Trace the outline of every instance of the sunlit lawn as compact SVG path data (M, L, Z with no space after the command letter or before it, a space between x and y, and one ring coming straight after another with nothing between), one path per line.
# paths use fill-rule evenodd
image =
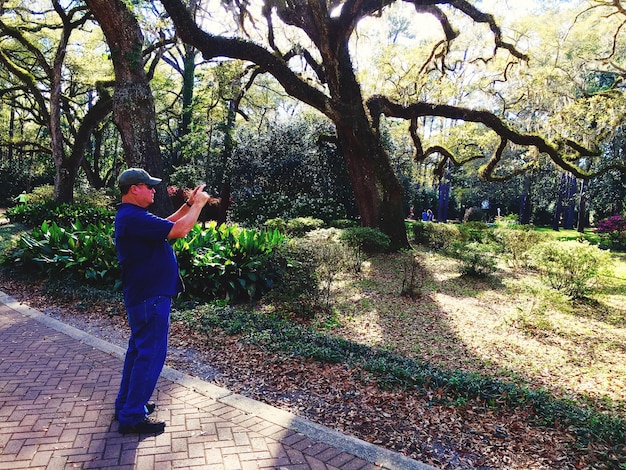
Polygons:
M626 254L613 254L616 265L614 277L608 280L606 287L590 299L574 302L548 287L533 272L512 270L502 264L495 275L482 279L463 278L458 272L456 262L437 253L424 251L421 257L429 273L422 298L411 299L399 295L403 275L399 267L398 255L379 256L371 260L360 278L351 283L344 281L336 293L337 298L335 334L384 348L450 369L460 369L484 374L551 391L556 395L620 412L626 416Z

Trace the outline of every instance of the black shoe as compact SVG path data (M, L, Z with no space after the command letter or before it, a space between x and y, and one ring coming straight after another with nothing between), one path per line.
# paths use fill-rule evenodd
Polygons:
M147 403L146 403L145 407L147 411L147 415L148 415L152 414L155 410L156 408L156 404L153 402L149 402Z
M156 408L156 404L153 402L147 402L145 406L147 412L146 414L148 415L152 414L155 410ZM114 420L118 420L118 414L116 411L114 415Z
M163 433L165 428L165 422L157 421L152 418L147 418L147 416L144 420L134 425L128 426L120 426L118 431L122 434L155 434L155 435Z

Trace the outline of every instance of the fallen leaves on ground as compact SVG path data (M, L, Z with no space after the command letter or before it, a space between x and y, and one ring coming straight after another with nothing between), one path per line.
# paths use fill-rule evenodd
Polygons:
M451 406L438 403L429 395L416 391L395 391L383 390L370 380L366 372L340 364L325 364L280 353L264 351L235 336L217 335L209 340L196 332L185 329L181 323L174 322L171 328L169 365L178 369L228 388L232 391L291 412L315 422L398 452L417 460L445 469L562 469L609 468L599 457L610 450L597 444L577 448L576 438L570 430L558 427L550 428L532 426L527 410L495 410L479 402L470 402L463 406ZM42 294L38 286L0 277L0 288L18 300L119 345L124 345L127 333L125 319L118 305L95 304L87 307Z

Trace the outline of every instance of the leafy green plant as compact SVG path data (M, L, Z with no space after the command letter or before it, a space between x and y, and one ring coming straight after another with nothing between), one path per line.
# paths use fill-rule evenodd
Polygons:
M266 221L265 221L264 225L266 229L271 230L276 230L282 233L285 233L287 229L287 223L284 219L280 218L273 218L275 219L270 219Z
M264 296L265 301L271 303L278 309L286 314L293 313L299 317L306 318L313 318L319 296L318 258L315 251L301 239L294 239L276 246L272 251L265 265L266 272L272 273L271 288Z
M401 295L414 298L423 296L423 290L428 274L419 254L411 251L407 251L400 254L401 258L401 263L403 275L402 284L400 292Z
M299 217L288 220L286 228L288 233L292 236L299 236L303 235L308 232L313 230L318 229L324 226L323 220L311 217Z
M453 245L450 251L451 255L460 261L460 270L463 275L474 276L483 276L495 272L497 265L495 255L497 249L494 245L475 242L464 243L458 242Z
M494 232L495 239L501 244L505 259L512 268L520 268L528 265L529 261L529 250L533 247L547 240L546 235L540 232L535 231L530 228L497 228Z
M332 220L328 223L329 227L343 229L351 227L357 227L359 223L355 220L349 219L335 219L333 220Z
M429 233L427 229L428 223L419 221L414 222L406 222L407 231L411 234L415 243L426 246L428 245L429 237Z
M531 249L529 253L532 265L549 285L574 299L586 297L597 288L601 286L603 278L611 274L611 258L607 252L585 242L568 241L566 242L544 242Z
M27 270L32 269L51 277L62 273L78 279L83 279L89 283L115 285L119 282L120 275L116 252L113 241L113 228L111 224L91 224L85 227L78 221L69 228L64 228L54 223L43 222L39 228L33 229L31 234L23 234L17 246L7 254L4 262L23 267Z
M357 249L365 253L372 254L386 251L389 248L390 240L388 236L380 231L380 230L368 227L351 227L344 230L339 238L349 246Z
M455 242L462 241L463 237L461 232L457 224L422 222L418 221L408 223L412 231L414 241L419 244L426 246L435 250L445 250L450 248Z
M285 236L277 231L258 231L247 229L234 225L223 224L218 227L214 220L204 229L196 225L186 238L176 240L173 245L189 293L205 298L215 298L224 297L231 300L244 298L253 299L265 292L271 287L274 274L266 271L269 256L273 249L285 241Z
M79 222L85 226L92 224L96 225L102 223L112 223L114 219L115 215L114 211L108 209L95 207L89 203L71 204L58 204L53 201L44 201L17 205L7 210L6 215L12 223L19 223L31 227L40 227L42 223L54 221L60 227L70 228L74 224Z
M363 261L364 262L368 255L379 252L383 252L387 250L390 244L390 238L379 230L367 227L352 227L343 230L339 238L347 246L353 250L352 263L352 268L355 273L360 273Z
M457 226L463 238L463 241L472 242L485 242L488 236L491 232L488 225L482 221L470 221L461 224Z
M353 255L353 250L348 247L341 241L342 231L338 229L331 228L329 229L322 229L307 233L306 237L301 240L301 244L307 247L316 263L316 276L318 280L319 287L318 296L319 301L317 305L327 312L331 311L331 288L338 275L349 265L349 261Z

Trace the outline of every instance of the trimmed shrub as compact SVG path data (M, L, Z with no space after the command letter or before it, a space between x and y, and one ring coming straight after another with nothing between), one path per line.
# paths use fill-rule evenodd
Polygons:
M427 246L429 241L429 232L427 229L427 223L419 221L414 222L405 222L408 231L412 236L415 243L422 245Z
M462 243L458 242L453 245L450 251L453 257L459 260L461 273L468 276L484 276L495 272L497 266L495 254L498 248L493 245L476 242Z
M535 246L545 241L547 237L542 233L533 230L529 227L525 228L497 228L494 232L494 237L502 247L505 259L509 265L514 268L519 268L528 266L529 262L529 250Z
M270 219L268 220L264 223L264 227L269 230L276 230L282 233L285 233L287 229L287 224L285 220L281 218L273 218L275 219Z
M356 227L358 226L358 222L356 220L348 219L334 219L336 220L331 220L328 224L329 227L334 228L343 229L347 228Z
M440 223L428 223L425 228L428 234L428 246L435 250L446 250L452 247L454 243L462 241L462 235L457 225Z
M368 227L352 227L344 230L340 237L341 240L351 247L368 254L378 253L387 251L390 245L390 237L379 230Z
M318 229L324 226L323 220L311 217L297 217L288 221L286 227L287 233L293 236L301 236L308 232L313 230Z
M470 242L484 242L490 234L491 232L488 226L485 222L479 221L469 221L471 222L466 222L457 226L463 238L463 241Z
M437 223L416 221L417 222L406 222L407 227L412 236L415 243L428 247L435 250L445 250L451 248L455 242L461 242L464 238L458 224Z
M544 281L554 288L574 299L586 297L601 285L603 277L610 274L612 268L610 254L586 242L568 241L566 242L544 242L532 248L529 253L532 265L537 270Z
M319 262L316 251L306 244L303 239L294 239L276 246L269 256L265 264L267 272L272 273L271 280L271 288L263 298L269 302L280 304L280 311L287 315L291 313L303 318L313 318L319 295L319 278L316 271L319 267Z

